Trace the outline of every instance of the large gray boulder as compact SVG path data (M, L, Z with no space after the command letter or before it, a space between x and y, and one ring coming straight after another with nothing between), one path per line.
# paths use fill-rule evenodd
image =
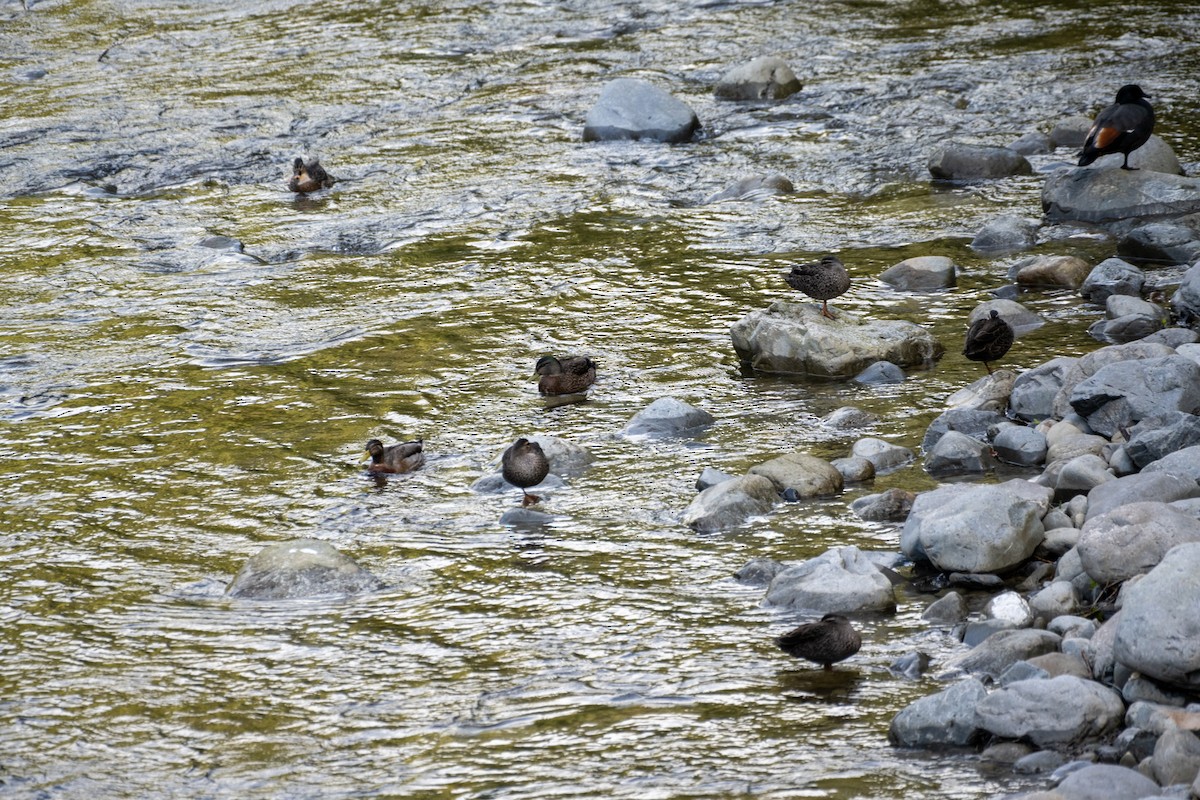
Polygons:
M714 87L714 94L718 99L759 101L766 100L781 100L797 92L802 88L802 84L784 60L773 56L761 56L747 63L733 68L720 78Z
M1171 303L1176 312L1186 319L1193 319L1200 316L1200 261L1190 267L1183 275L1179 288L1171 298Z
M1037 232L1039 225L1037 221L1015 215L1002 215L987 222L977 233L970 244L971 249L983 254L994 255L1021 251L1031 249L1036 243Z
M750 518L768 513L779 500L775 486L768 478L758 475L748 475L718 483L700 492L683 512L682 522L698 532L712 532L734 528L744 523Z
M1145 501L1166 503L1200 496L1200 489L1195 482L1186 477L1163 472L1152 472L1127 475L1105 483L1089 491L1086 518L1090 520L1128 504Z
M1059 747L1096 739L1118 728L1124 719L1125 705L1119 693L1098 683L1072 675L1062 675L1047 679L1020 680L993 691L977 704L977 723L983 729L997 736L1014 739L1027 739L1040 748Z
M979 302L969 314L966 323L968 327L979 319L990 317L991 311L995 310L1006 323L1013 329L1014 335L1018 338L1029 332L1038 329L1046 323L1045 319L1015 300L1004 298L995 298Z
M1173 175L1182 175L1183 171L1179 161L1171 146L1158 135L1151 135L1147 142L1129 155L1128 163L1131 168L1138 171L1144 170ZM1098 170L1115 170L1120 169L1125 160L1121 154L1109 154L1098 159L1083 169Z
M945 401L948 408L952 410L962 409L1000 413L1007 408L1011 394L1017 375L1014 371L1006 369L997 369L992 372L984 375L975 381L951 394Z
M588 112L583 133L583 141L639 140L643 139L669 143L688 142L701 124L690 107L664 90L642 80L618 77L603 86L597 103Z
M1167 552L1160 563L1126 591L1123 607L1117 621L1114 645L1114 656L1118 662L1159 681L1193 691L1200 687L1200 542L1179 545Z
M1022 155L1006 147L949 142L935 149L929 158L927 165L931 175L936 179L957 181L998 178L1021 174L1032 174L1032 166Z
M1022 372L1015 381L1009 399L1011 412L1021 419L1032 422L1038 422L1055 417L1054 401L1070 368L1079 360L1072 357L1057 357L1036 367Z
M1200 443L1176 450L1144 466L1142 471L1146 473L1163 472L1184 476L1193 479L1200 485Z
M942 256L918 256L903 260L887 269L879 275L879 279L886 284L898 290L922 292L953 288L956 284L956 266L952 259Z
M774 576L767 591L766 603L823 614L853 612L869 610L880 611L894 610L896 604L894 591L891 583L866 554L853 545L830 549L821 555L785 569Z
M925 456L925 469L931 476L942 477L954 475L981 474L995 469L996 462L988 445L964 434L954 431L949 431L940 438L935 445Z
M1200 771L1200 739L1191 731L1176 728L1166 730L1159 738L1155 745L1153 756L1153 772L1155 778L1162 787L1177 784L1191 785Z
M918 495L901 533L901 550L910 558L927 560L941 570L973 573L997 573L1015 567L1030 556L1044 537L1042 518L1049 509L1052 490L1025 481L1014 480L996 485L966 486L948 486Z
M824 377L852 377L876 361L889 361L902 367L929 364L942 355L944 349L929 331L911 322L860 317L843 310L837 311L837 320L830 320L820 314L820 305L779 301L764 310L753 311L735 323L731 329L732 344L739 357L756 370L769 373L807 374Z
M1017 662L1058 651L1062 638L1050 631L1033 629L1010 629L995 632L966 654L950 660L946 666L950 673L960 671L996 679Z
M872 463L877 475L888 473L915 461L915 455L911 449L872 437L866 437L855 442L852 448L852 456L862 458Z
M976 678L966 678L937 693L918 699L901 710L893 719L889 727L889 740L894 746L927 748L938 747L963 747L971 744L980 736L976 720L976 705L988 695L985 686Z
M1059 784L1051 796L1057 800L1143 800L1161 795L1161 789L1156 783L1136 770L1112 764L1092 764L1069 773Z
M657 399L633 417L622 432L628 436L669 437L679 437L693 435L703 430L715 421L711 414L677 399L667 397Z
M800 498L805 498L836 495L843 490L844 480L840 472L826 460L804 453L789 453L753 467L749 470L750 474L761 475L771 480L778 492L782 493L790 489Z
M1092 269L1080 288L1080 293L1083 298L1093 303L1103 305L1110 296L1117 295L1139 296L1145 283L1145 274L1137 267L1121 259L1113 257L1105 260Z
M1200 417L1182 412L1173 412L1143 419L1129 431L1126 451L1134 465L1148 471L1180 472L1200 481L1200 473L1187 463L1192 459L1192 448L1200 444ZM1171 457L1183 451L1183 456Z
M1168 220L1151 220L1138 225L1127 232L1118 242L1118 250L1129 257L1160 263L1181 264L1192 264L1200 257L1200 214L1192 214Z
M232 597L261 600L274 600L329 595L348 595L377 590L383 587L383 582L326 542L313 539L296 539L267 546L247 561L227 588L226 594Z
M1200 408L1200 364L1181 355L1170 355L1159 358L1122 361L1106 365L1076 385L1070 395L1070 404L1077 413L1086 418L1093 431L1110 438L1119 431L1146 417L1173 411L1195 414Z
M1087 574L1100 584L1117 583L1147 572L1159 563L1168 551L1176 545L1191 542L1200 542L1200 521L1162 502L1134 502L1089 519L1082 528L1078 544L1079 554Z
M1061 419L1074 412L1070 402L1073 391L1079 383L1092 376L1104 367L1117 362L1135 360L1146 360L1176 355L1175 349L1164 344L1138 341L1125 344L1106 346L1093 351L1076 360L1074 364L1068 368L1063 378L1062 387L1056 395L1054 403L1054 417Z
M1042 206L1049 220L1056 222L1067 220L1096 223L1110 222L1136 217L1200 212L1200 179L1150 171L1131 171L1116 169L1069 169L1057 172L1048 177L1042 191Z

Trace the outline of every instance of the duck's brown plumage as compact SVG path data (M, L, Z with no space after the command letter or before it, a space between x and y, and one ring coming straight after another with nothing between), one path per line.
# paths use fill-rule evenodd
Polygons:
M858 652L861 646L861 637L845 616L830 613L824 616L820 621L801 625L790 632L776 639L776 644L783 650L793 656L822 664L825 670L831 670L833 664L846 659Z
M542 482L549 472L549 463L540 445L536 442L532 442L522 437L503 452L501 460L503 476L505 480L523 490L522 507L538 503L540 498L527 492L528 487L535 486Z
M336 179L329 175L316 158L306 162L298 156L293 163L293 174L288 183L288 189L296 193L303 194L312 192L332 186Z
M850 288L850 279L842 262L836 256L826 255L818 262L795 265L785 279L788 285L810 297L822 301L822 315L832 319L836 317L828 310L827 301L845 293Z
M1128 84L1120 88L1116 96L1116 102L1102 110L1097 116L1088 134L1078 161L1078 166L1086 166L1102 156L1121 152L1124 156L1122 168L1127 170L1136 169L1128 166L1129 154L1147 142L1154 128L1155 118L1153 109L1145 98L1149 97L1138 85Z
M372 463L368 467L368 471L375 473L395 474L409 472L418 468L424 463L423 440L417 440L385 447L379 439L370 439L366 446L366 451L369 455Z
M979 319L972 323L967 333L963 353L970 360L983 362L989 374L992 372L989 362L1002 358L1009 351L1014 339L1014 332L994 308L988 316Z
M534 373L539 376L538 386L540 394L555 395L573 394L585 392L594 382L596 377L596 364L587 356L578 356L558 359L553 356L544 356L538 360Z

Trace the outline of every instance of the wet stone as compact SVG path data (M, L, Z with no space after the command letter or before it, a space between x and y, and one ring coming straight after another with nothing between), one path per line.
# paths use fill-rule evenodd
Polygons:
M1130 171L1118 169L1071 169L1058 172L1048 178L1042 192L1042 207L1050 221L1072 220L1095 223L1111 222L1130 218L1169 214L1192 213L1200 211L1200 179L1186 177L1147 170Z
M1030 249L1036 244L1038 223L1024 217L1013 215L1003 215L988 222L977 233L970 244L971 248L977 252L990 255L1018 252Z
M1139 297L1145 282L1145 275L1139 268L1119 258L1109 258L1094 267L1080 286L1080 293L1083 298L1093 303L1104 304L1112 295L1125 295Z
M1004 147L949 142L934 151L928 161L928 169L933 178L944 180L973 180L998 178L1021 174L1032 174L1032 167L1022 154Z
M802 85L792 70L783 59L772 56L761 56L745 64L732 68L718 81L714 88L714 94L718 99L750 101L781 100L801 90Z
M862 519L869 521L902 522L907 518L917 493L898 488L891 488L882 493L869 495L857 499L851 503L851 510Z
M383 587L383 582L326 542L313 539L298 539L267 546L247 561L227 588L226 593L231 597L261 600L275 600L330 595L348 595L377 590Z
M704 204L735 200L759 200L776 195L793 193L794 189L792 182L782 175L772 174L773 175L749 177L742 179L732 184L725 189L707 198Z
M857 456L835 459L829 462L842 476L844 483L860 483L872 480L875 476L875 468L873 463L867 459Z
M956 266L951 258L940 256L920 256L907 259L889 268L879 275L880 280L897 290L923 292L940 290L954 287L956 283Z
M583 133L583 141L649 140L667 143L678 143L690 140L701 124L693 110L665 90L644 81L628 78L618 78L604 85L598 100L588 113Z
M1010 274L1021 286L1046 287L1063 287L1077 289L1082 286L1092 268L1081 258L1074 256L1039 255L1022 260L1010 268Z
M905 372L898 366L886 361L880 361L871 365L855 376L854 380L859 383L870 385L899 384L905 380Z

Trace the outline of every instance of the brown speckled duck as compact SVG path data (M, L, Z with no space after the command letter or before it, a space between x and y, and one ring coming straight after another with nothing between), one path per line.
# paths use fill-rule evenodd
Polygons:
M304 194L331 187L336 179L329 175L316 158L306 162L298 156L293 163L293 174L288 183L288 189L299 194Z
M1009 351L1014 339L1014 332L994 308L988 316L976 320L968 329L963 354L970 360L983 362L989 374L993 373L989 362L1002 358Z
M822 315L831 319L837 319L828 309L827 301L845 293L850 288L850 280L844 265L836 256L826 255L818 262L795 265L785 279L788 285L810 297L822 301Z
M559 395L583 393L594 383L596 376L596 364L589 357L583 356L568 357L561 360L552 356L543 356L538 361L535 368L535 374L539 376L538 387L540 393L547 395Z
M385 447L379 439L370 439L366 446L366 452L372 462L368 467L368 471L372 473L395 474L410 472L418 468L424 463L425 459L423 452L423 440L417 440Z
M839 614L831 613L825 615L820 621L801 625L790 632L776 639L776 644L789 655L822 664L825 670L831 670L834 663L844 660L858 652L861 646L861 637L846 617Z
M502 453L502 475L506 481L522 489L523 493L522 508L540 502L540 497L531 494L527 491L528 487L535 486L541 483L549 473L549 462L538 442L532 442L522 437Z

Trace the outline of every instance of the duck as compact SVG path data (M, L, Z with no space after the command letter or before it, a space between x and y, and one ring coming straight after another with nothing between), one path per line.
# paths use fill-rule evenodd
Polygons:
M1126 84L1118 90L1115 103L1102 110L1097 116L1088 133L1078 161L1078 166L1086 166L1102 156L1117 153L1125 155L1121 169L1134 170L1128 163L1129 154L1147 142L1154 128L1155 116L1153 109L1146 99L1150 97L1137 84Z
M1007 322L1000 318L998 311L992 308L989 315L978 319L970 325L966 337L963 353L970 360L983 362L989 374L993 373L989 363L1001 358L1009 351L1014 339L1014 332Z
M583 393L594 383L596 376L596 363L586 356L575 356L561 359L548 355L540 358L535 365L535 375L540 376L538 383L539 392L544 395L559 395Z
M527 491L528 487L535 486L541 483L549 473L549 463L539 443L520 437L501 456L503 478L508 482L522 489L523 493L522 508L540 502L540 497L531 494Z
M379 439L373 438L366 443L366 453L372 462L367 468L370 473L397 474L411 472L424 464L423 440L419 439L385 447Z
M810 297L822 301L822 315L830 319L837 319L828 309L827 301L843 294L850 288L850 280L844 265L836 256L826 255L818 262L795 265L785 279L788 285Z
M293 174L288 183L288 189L299 194L305 194L330 187L337 181L333 176L329 175L316 158L306 162L298 156L293 163Z
M775 641L778 647L792 656L822 664L825 671L832 670L833 664L844 660L858 652L861 646L861 636L846 617L835 613L823 615L820 621L803 624L786 634L777 637Z

